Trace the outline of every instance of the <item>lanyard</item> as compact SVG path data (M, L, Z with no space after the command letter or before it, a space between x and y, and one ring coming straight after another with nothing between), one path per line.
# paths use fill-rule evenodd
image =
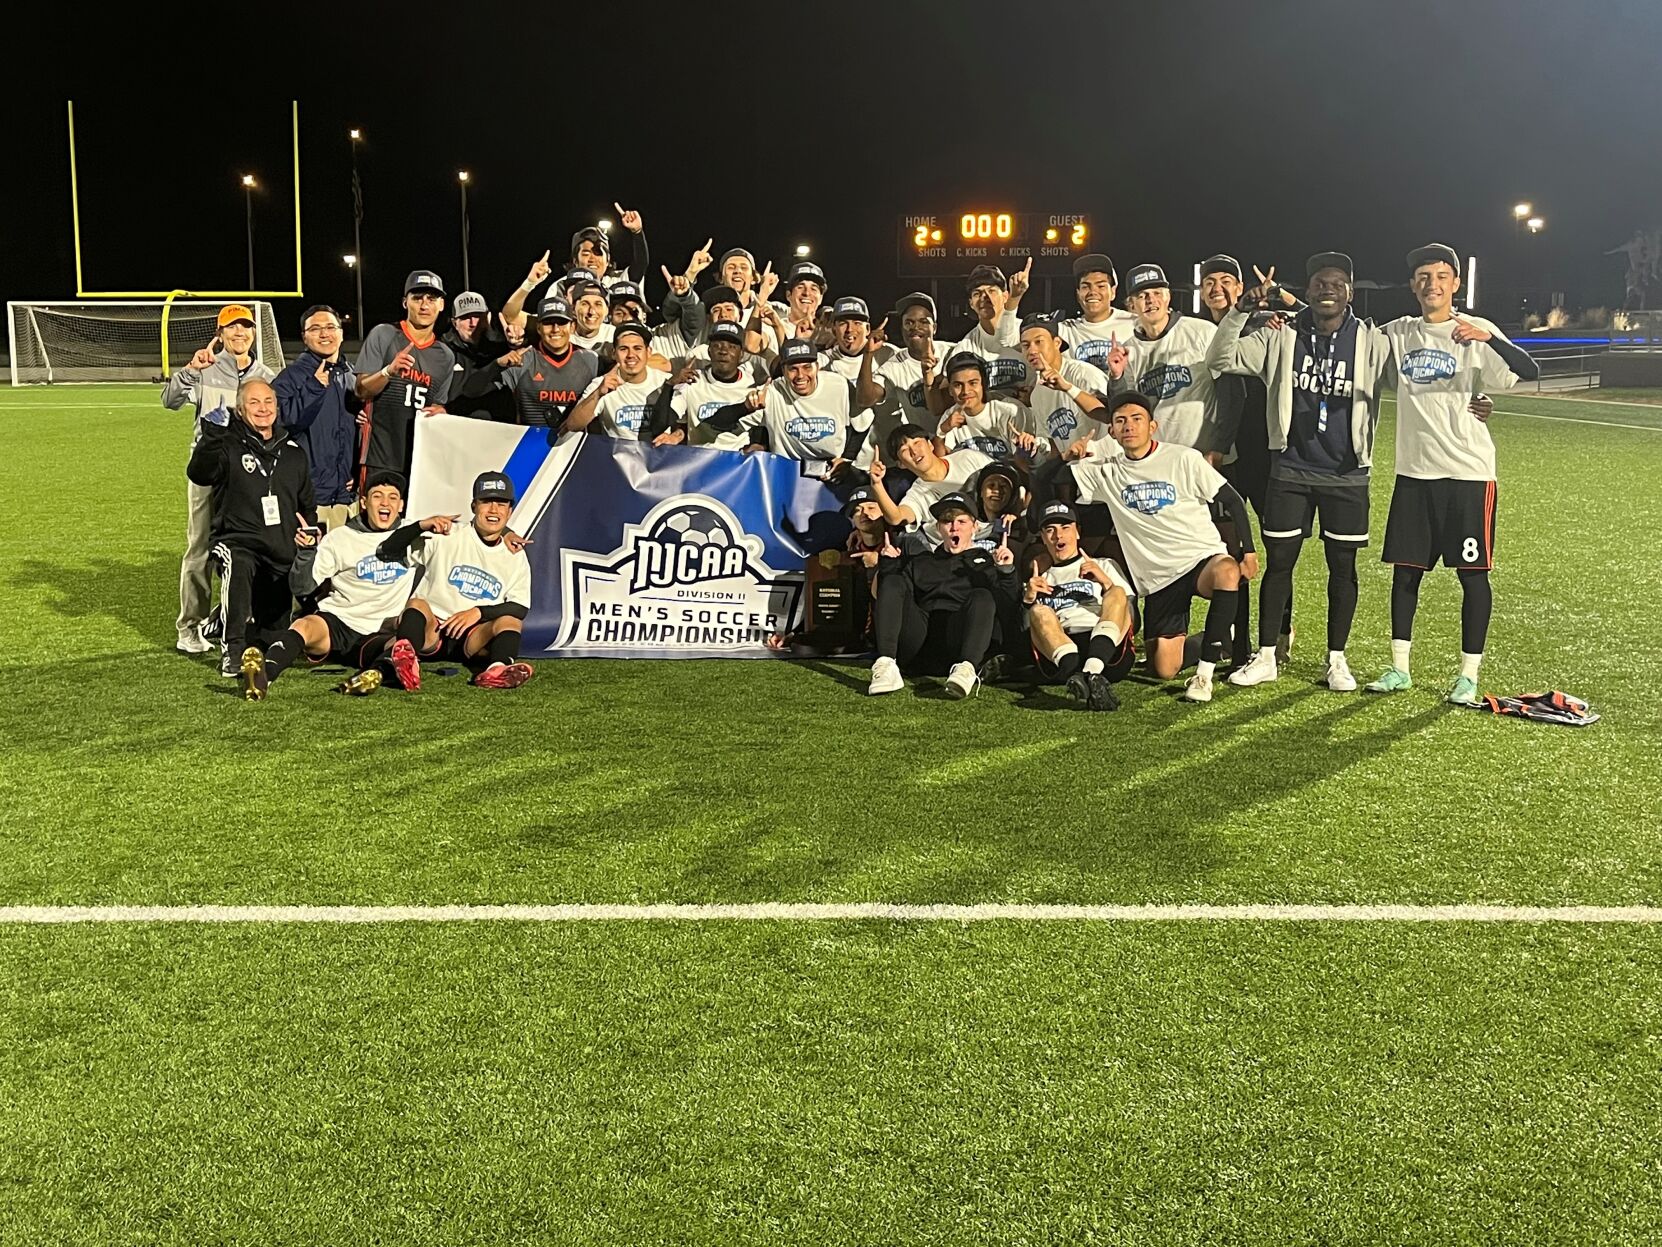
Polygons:
M1343 328L1343 322L1327 337L1325 358L1320 360L1320 338L1312 322L1308 351L1312 363L1314 388L1319 398L1318 433L1326 433L1328 425L1328 400L1335 392L1335 361L1338 337Z

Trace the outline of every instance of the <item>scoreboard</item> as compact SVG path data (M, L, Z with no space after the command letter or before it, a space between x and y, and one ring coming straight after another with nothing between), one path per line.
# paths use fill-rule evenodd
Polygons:
M897 275L903 277L964 277L977 264L995 264L1009 274L1033 259L1033 275L1070 275L1073 260L1094 250L1094 234L1090 214L1081 212L1024 212L998 208L976 208L953 212L906 214L899 218L897 241Z

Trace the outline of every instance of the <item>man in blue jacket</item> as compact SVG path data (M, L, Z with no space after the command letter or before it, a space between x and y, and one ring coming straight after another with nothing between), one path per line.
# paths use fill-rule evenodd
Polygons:
M342 355L343 336L338 312L326 305L314 305L304 313L301 325L305 349L272 382L278 399L280 423L306 451L319 519L331 529L344 525L357 509L354 487L357 436L356 419L363 405L356 395L354 366Z

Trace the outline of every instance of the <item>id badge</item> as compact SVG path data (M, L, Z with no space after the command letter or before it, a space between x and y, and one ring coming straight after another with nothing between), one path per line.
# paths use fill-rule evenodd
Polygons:
M281 522L281 516L278 499L274 495L268 494L262 497L262 503L264 523L268 526L278 526Z

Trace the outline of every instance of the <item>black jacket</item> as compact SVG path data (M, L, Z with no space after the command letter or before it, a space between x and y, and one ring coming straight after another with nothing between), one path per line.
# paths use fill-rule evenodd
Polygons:
M880 561L879 576L897 575L907 580L915 601L927 612L962 608L974 589L983 588L1010 602L1018 601L1020 590L1014 567L1000 568L990 552L976 545L954 555L942 545L927 553L901 557L898 569L888 560Z
M355 393L355 369L344 356L330 369L328 385L318 384L315 375L322 358L308 349L278 375L272 384L278 397L281 426L289 431L306 452L311 465L314 489L319 505L340 505L353 501L359 437L356 418L364 406Z
M503 369L496 361L511 349L506 340L492 329L487 331L476 345L468 343L451 327L441 339L455 354L455 368L446 407L449 414L508 423L514 423L513 395L497 386Z
M294 558L298 514L315 524L315 509L310 467L305 451L279 423L266 442L241 418L234 416L226 427L206 423L187 465L187 476L193 483L212 488L212 536L216 540L261 553L278 567L288 567ZM275 498L277 524L266 524L264 498L269 494Z

